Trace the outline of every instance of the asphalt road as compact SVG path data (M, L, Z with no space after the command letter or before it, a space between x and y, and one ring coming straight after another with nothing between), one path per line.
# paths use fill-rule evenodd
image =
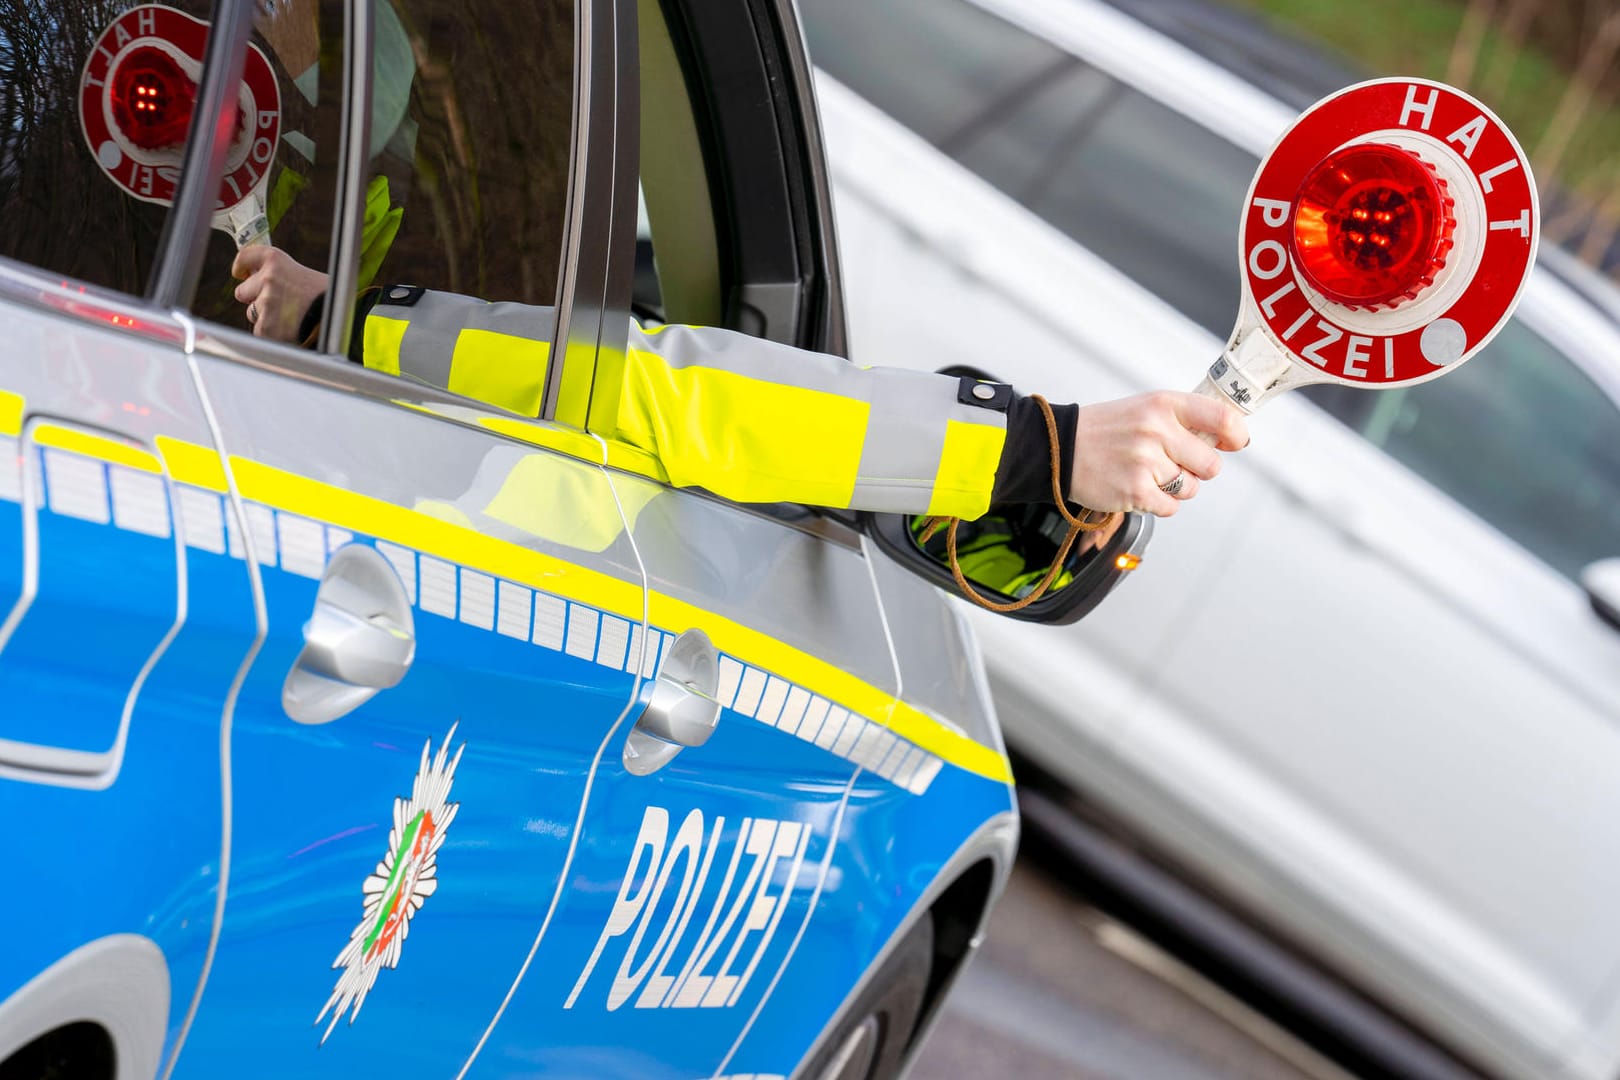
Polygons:
M984 946L956 986L911 1075L911 1080L968 1080L1009 1077L1036 1080L1347 1080L1345 1073L1122 926L1087 907L1057 878L1061 871L1039 865L1023 855L992 918Z

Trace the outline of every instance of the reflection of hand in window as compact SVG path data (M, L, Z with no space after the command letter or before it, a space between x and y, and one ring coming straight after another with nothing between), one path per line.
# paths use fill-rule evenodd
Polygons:
M245 317L256 336L282 341L292 342L298 340L300 327L313 302L327 291L327 275L304 266L280 249L267 245L251 245L238 253L231 271L233 277L241 281L234 294L236 299L247 306Z

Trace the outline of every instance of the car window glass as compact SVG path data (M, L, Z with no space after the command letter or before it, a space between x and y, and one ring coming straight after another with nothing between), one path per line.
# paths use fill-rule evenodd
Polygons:
M1242 203L1257 159L1178 113L1134 91L1124 90L1082 131L1071 135L1067 155L1059 154L1026 199L1032 209L1218 337L1226 338L1233 324L1239 296L1238 231ZM1049 142L1030 147L1038 154Z
M711 182L705 164L698 119L675 40L656 0L640 0L638 45L640 50L641 102L639 161L641 170L632 310L644 325L667 321L699 325L720 325L724 317L720 260Z
M811 61L924 137L938 143L1065 57L1056 47L972 5L955 0L804 0L802 7Z
M373 115L360 284L409 284L496 300L548 305L555 303L567 193L573 93L573 3L569 0L537 0L518 4L489 0L379 0L374 35Z
M341 126L342 16L336 0L280 0L254 6L253 51L246 57L244 83L252 89L260 86L251 73L260 58L268 64L279 106L275 128L265 125L262 111L238 121L238 135L227 155L221 187L221 201L240 204L240 209L210 229L205 260L192 307L203 318L249 332L248 305L237 299L238 238L230 228L252 228L252 219L261 212L269 233L260 240L286 253L314 274L326 272L335 202L336 162ZM255 316L264 331L281 340L298 340L308 304L284 307L267 295L256 303Z
M143 43L154 27L123 3L71 0L52 4L8 4L0 33L0 254L57 274L134 294L145 293L168 208L151 200L172 187L190 124L190 102L201 67L186 57L182 62ZM199 21L208 19L208 4L183 0L174 5ZM139 116L128 108L144 90L169 89L153 107L143 95ZM81 84L94 112L87 126L80 119ZM109 34L110 49L96 50L97 41L116 24L126 29Z
M1000 189L1022 201L1027 200L1038 181L1070 144L1095 118L1096 111L1119 85L1089 65L1076 61L1049 69L1045 78L1029 86L1024 96L1004 110L988 114L954 134L941 148Z
M1620 415L1611 399L1549 342L1514 321L1471 363L1443 379L1378 394L1361 426L1363 435L1567 576L1575 579L1585 564L1620 554Z

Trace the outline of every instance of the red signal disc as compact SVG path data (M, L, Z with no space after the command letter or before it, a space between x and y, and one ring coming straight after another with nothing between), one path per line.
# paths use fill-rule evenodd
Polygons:
M122 11L91 45L83 63L78 100L81 129L91 153L106 175L127 193L144 201L167 205L173 201L196 94L193 72L200 72L210 24L162 4L143 4ZM241 91L236 98L238 112L215 210L224 210L244 202L266 178L280 139L280 97L276 76L263 52L250 42L246 51ZM244 102L251 105L252 114L243 112Z
M170 55L160 49L148 46L134 49L117 67L110 90L110 103L115 125L138 149L152 151L183 144L188 134L196 90L195 85Z
M1289 358L1317 368L1318 377L1354 385L1394 385L1427 380L1473 353L1500 328L1516 303L1533 263L1540 213L1527 159L1506 126L1478 101L1447 86L1421 79L1383 79L1351 87L1318 103L1286 131L1258 169L1243 208L1240 250L1246 295L1268 338ZM1338 287L1318 256L1295 246L1296 203L1308 178L1332 155L1353 147L1389 143L1421 161L1438 163L1449 186L1440 193L1456 200L1452 246L1424 257L1416 253L1429 242L1414 243L1410 266L1447 264L1431 288L1417 275L1414 300L1401 297L1400 307L1367 311L1381 293Z

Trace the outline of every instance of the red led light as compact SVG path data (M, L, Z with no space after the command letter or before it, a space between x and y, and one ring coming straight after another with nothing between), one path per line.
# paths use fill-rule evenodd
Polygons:
M153 151L182 144L186 138L194 103L195 87L173 58L160 48L138 48L119 64L110 89L113 117L118 130L139 149Z
M1319 163L1307 176L1295 198L1292 243L1295 262L1308 282L1327 299L1351 307L1391 307L1416 297L1432 283L1453 244L1454 200L1447 194L1445 181L1415 154L1390 144L1362 144L1338 150Z

